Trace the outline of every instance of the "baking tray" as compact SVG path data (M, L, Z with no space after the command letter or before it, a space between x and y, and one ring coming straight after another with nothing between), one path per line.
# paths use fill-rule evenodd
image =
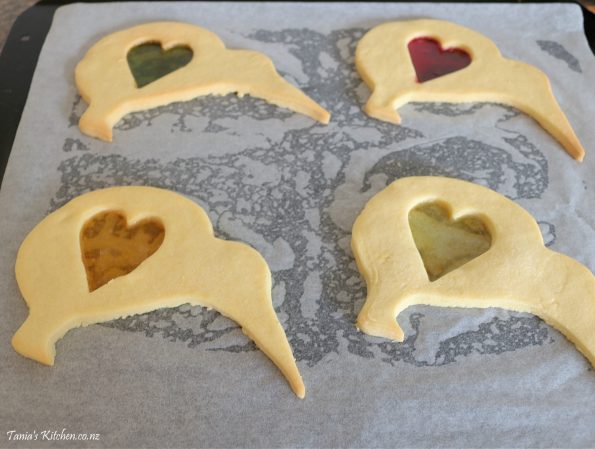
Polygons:
M589 144L585 164L575 163L535 122L510 108L494 105L407 105L402 128L370 120L360 111L367 94L353 71L350 51L366 29L385 19L386 8L396 12L401 5L321 5L325 10L343 14L342 25L330 31L325 20L314 20L323 30L285 29L278 19L249 32L231 25L238 15L227 17L222 11L243 11L250 21L271 13L261 6L204 6L214 17L171 12L166 18L194 21L216 31L231 48L257 48L272 56L284 76L331 109L336 119L326 129L297 114L248 98L207 98L130 115L117 126L114 143L108 144L81 135L75 123L85 107L71 83L73 65L93 41L134 15L121 4L105 5L93 18L94 31L68 21L62 10L62 28L53 30L45 43L78 31L81 41L68 39L56 73L43 52L31 89L48 94L42 109L29 100L20 126L46 130L42 141L19 129L0 197L4 252L0 256L3 316L10 317L1 330L4 386L0 423L20 431L50 429L101 434L101 442L88 446L327 447L400 446L513 446L587 446L593 442L592 368L561 335L536 317L499 310L409 309L398 320L406 328L407 340L399 344L362 335L352 326L366 293L349 251L350 226L368 197L392 180L406 175L443 174L483 183L509 196L531 211L539 222L547 244L593 267L594 244L573 237L593 235L581 190L591 191ZM27 313L12 276L15 252L26 233L46 214L82 192L114 184L146 184L173 189L190 197L206 209L219 237L245 241L259 250L270 264L274 279L273 302L290 340L307 387L306 400L296 399L275 367L228 321L214 313L184 306L74 330L59 342L56 366L50 369L18 356L6 342ZM574 103L589 111L587 95L579 96L571 86L560 91L560 79L584 80L593 70L581 39L562 34L539 39L559 41L574 54L580 49L579 67L563 52L539 50L533 34L534 56L507 36L496 39L504 53L556 67L551 74L554 88L580 135L590 135ZM318 64L305 64L308 75L300 74L300 64L315 54L312 49L324 50L326 74L317 75ZM455 13L432 3L406 9L409 14L447 15ZM316 6L288 4L272 7L291 9L295 14ZM482 32L489 34L498 17L483 18ZM18 34L18 45L26 46L36 38ZM574 209L550 208L551 204L565 205L572 197ZM17 171L9 167L25 162L25 169ZM284 169L288 174L282 183L278 176ZM168 130L154 139L155 129ZM527 9L544 20L538 9Z

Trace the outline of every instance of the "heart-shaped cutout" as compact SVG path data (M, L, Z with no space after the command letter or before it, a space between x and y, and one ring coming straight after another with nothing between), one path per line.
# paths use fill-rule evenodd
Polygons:
M433 281L456 269L487 251L491 245L491 236L485 224L478 217L466 216L456 220L452 220L446 208L438 203L433 202L419 205L409 212L409 223L415 244L421 256L430 281Z
M85 267L90 293L117 277L126 275L134 270L142 262L153 254L161 246L166 232L161 222L156 219L147 219L143 220L132 227L128 227L124 215L114 211L107 211L95 215L85 223L81 232L80 240L83 263Z
M462 69L471 64L471 57L466 51L458 48L453 48L443 49L440 43L435 39L427 37L421 37L411 40L408 44L408 48L412 62L416 72L418 82L421 83L449 74Z
M164 51L160 43L150 42L133 47L127 54L127 61L138 88L140 88L155 81L160 78L188 64L193 59L193 51L187 46L180 45Z

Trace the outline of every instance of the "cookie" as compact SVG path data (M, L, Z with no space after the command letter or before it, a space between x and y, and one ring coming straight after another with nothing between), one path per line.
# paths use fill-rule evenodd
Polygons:
M396 319L401 311L412 305L423 304L441 307L470 307L481 308L496 307L535 314L564 334L595 367L595 278L589 270L574 259L546 248L538 225L530 214L514 202L488 188L464 181L440 177L408 177L394 182L371 199L353 224L352 247L359 269L367 283L367 298L357 320L357 327L364 333L403 342L404 334ZM447 235L442 241L428 240L427 235L437 234L432 220L440 223L437 233ZM464 239L455 238L456 234L464 232ZM434 226L429 233L424 227ZM449 234L443 227L452 227ZM426 214L422 220L416 214Z
M276 71L272 61L265 55L255 51L226 49L223 43L214 33L194 25L176 22L156 22L141 25L113 33L103 38L90 48L75 70L75 81L80 94L89 105L79 121L80 132L107 141L112 141L112 128L122 117L131 112L152 108L178 101L187 101L203 95L225 95L235 92L241 96L248 94L265 100L273 104L299 112L325 124L330 121L330 114L301 91L283 79ZM129 64L128 55L136 47L147 43L160 45L162 54L156 56L166 60L166 69L163 76L155 80L151 78L140 81L133 76L137 69ZM182 53L177 59L172 53L175 49L189 49L192 55L190 60Z
M531 116L562 145L571 156L580 162L584 158L585 151L555 98L548 78L542 71L526 63L504 58L492 40L473 30L447 21L425 19L421 20L390 22L377 26L364 35L357 46L355 60L358 72L372 92L364 110L369 116L399 125L401 118L396 109L410 102L492 102L510 105Z
M265 261L257 251L247 245L215 238L211 224L206 214L198 205L178 194L165 190L147 187L114 187L85 194L74 199L42 220L29 234L20 247L16 262L16 280L29 309L29 316L13 337L13 348L22 355L48 365L54 365L55 344L69 329L187 303L213 308L238 323L246 334L279 367L297 396L304 398L305 388L284 331L276 317L271 298L271 274Z

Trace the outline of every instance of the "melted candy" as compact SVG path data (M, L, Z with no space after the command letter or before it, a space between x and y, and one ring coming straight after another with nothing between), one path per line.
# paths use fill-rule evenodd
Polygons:
M163 225L158 220L152 219L144 220L129 228L125 218L120 212L108 211L96 215L86 222L81 233L81 242L82 258L86 271L90 293L117 277L123 276L131 272L142 262L153 254L161 245L164 239L165 231Z
M417 77L417 82L422 83L440 77L467 67L471 62L471 56L465 51L458 48L453 48L443 49L438 41L432 38L426 37L412 39L408 44L408 48Z

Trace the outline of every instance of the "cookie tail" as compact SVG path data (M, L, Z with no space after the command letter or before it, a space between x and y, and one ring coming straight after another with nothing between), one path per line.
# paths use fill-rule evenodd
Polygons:
M539 287L543 292L547 292L546 300L533 312L565 335L588 360L595 368L595 276L583 265L563 254L555 253L550 262L548 273L540 279Z
M112 124L109 119L110 113L100 106L93 103L91 103L79 120L79 129L85 134L98 139L111 142L113 138Z
M563 146L568 154L578 161L582 161L585 155L585 151L574 131L568 119L562 110L555 97L549 80L545 74L535 67L516 61L508 63L511 68L511 79L515 80L512 84L521 83L531 87L524 90L520 96L517 89L511 86L510 79L504 80L500 89L504 92L510 90L510 98L509 103L532 117Z
M294 358L291 348L281 325L278 321L271 304L266 310L261 310L257 319L252 319L245 321L245 326L238 320L244 333L255 342L258 347L267 355L285 376L292 390L298 397L303 399L305 396L305 387Z
M330 113L300 90L285 80L275 72L268 75L262 82L254 83L246 89L253 96L258 97L278 106L287 108L307 116L323 124L328 124L330 120Z
M364 108L365 113L371 117L394 124L401 124L401 118L397 110L399 106L406 103L406 99L399 93L394 93L389 95L380 87L375 87Z
M408 306L402 297L399 296L398 292L392 292L384 291L376 286L371 286L368 282L368 294L364 305L358 316L356 326L361 331L369 335L385 338L400 342L404 341L404 332L396 320L397 315Z
M13 336L12 341L13 348L20 354L26 357L50 366L54 364L55 352L55 342L60 338L57 335L56 328L53 324L50 318L42 314L30 313L25 321Z
M236 75L226 84L236 90L240 96L246 94L259 98L278 106L287 108L310 117L324 124L328 124L330 120L330 113L300 90L284 79L277 71L272 61L266 56L257 52L242 50L234 50L228 52L235 57L228 65L241 66ZM223 78L229 75L226 73L219 78Z

